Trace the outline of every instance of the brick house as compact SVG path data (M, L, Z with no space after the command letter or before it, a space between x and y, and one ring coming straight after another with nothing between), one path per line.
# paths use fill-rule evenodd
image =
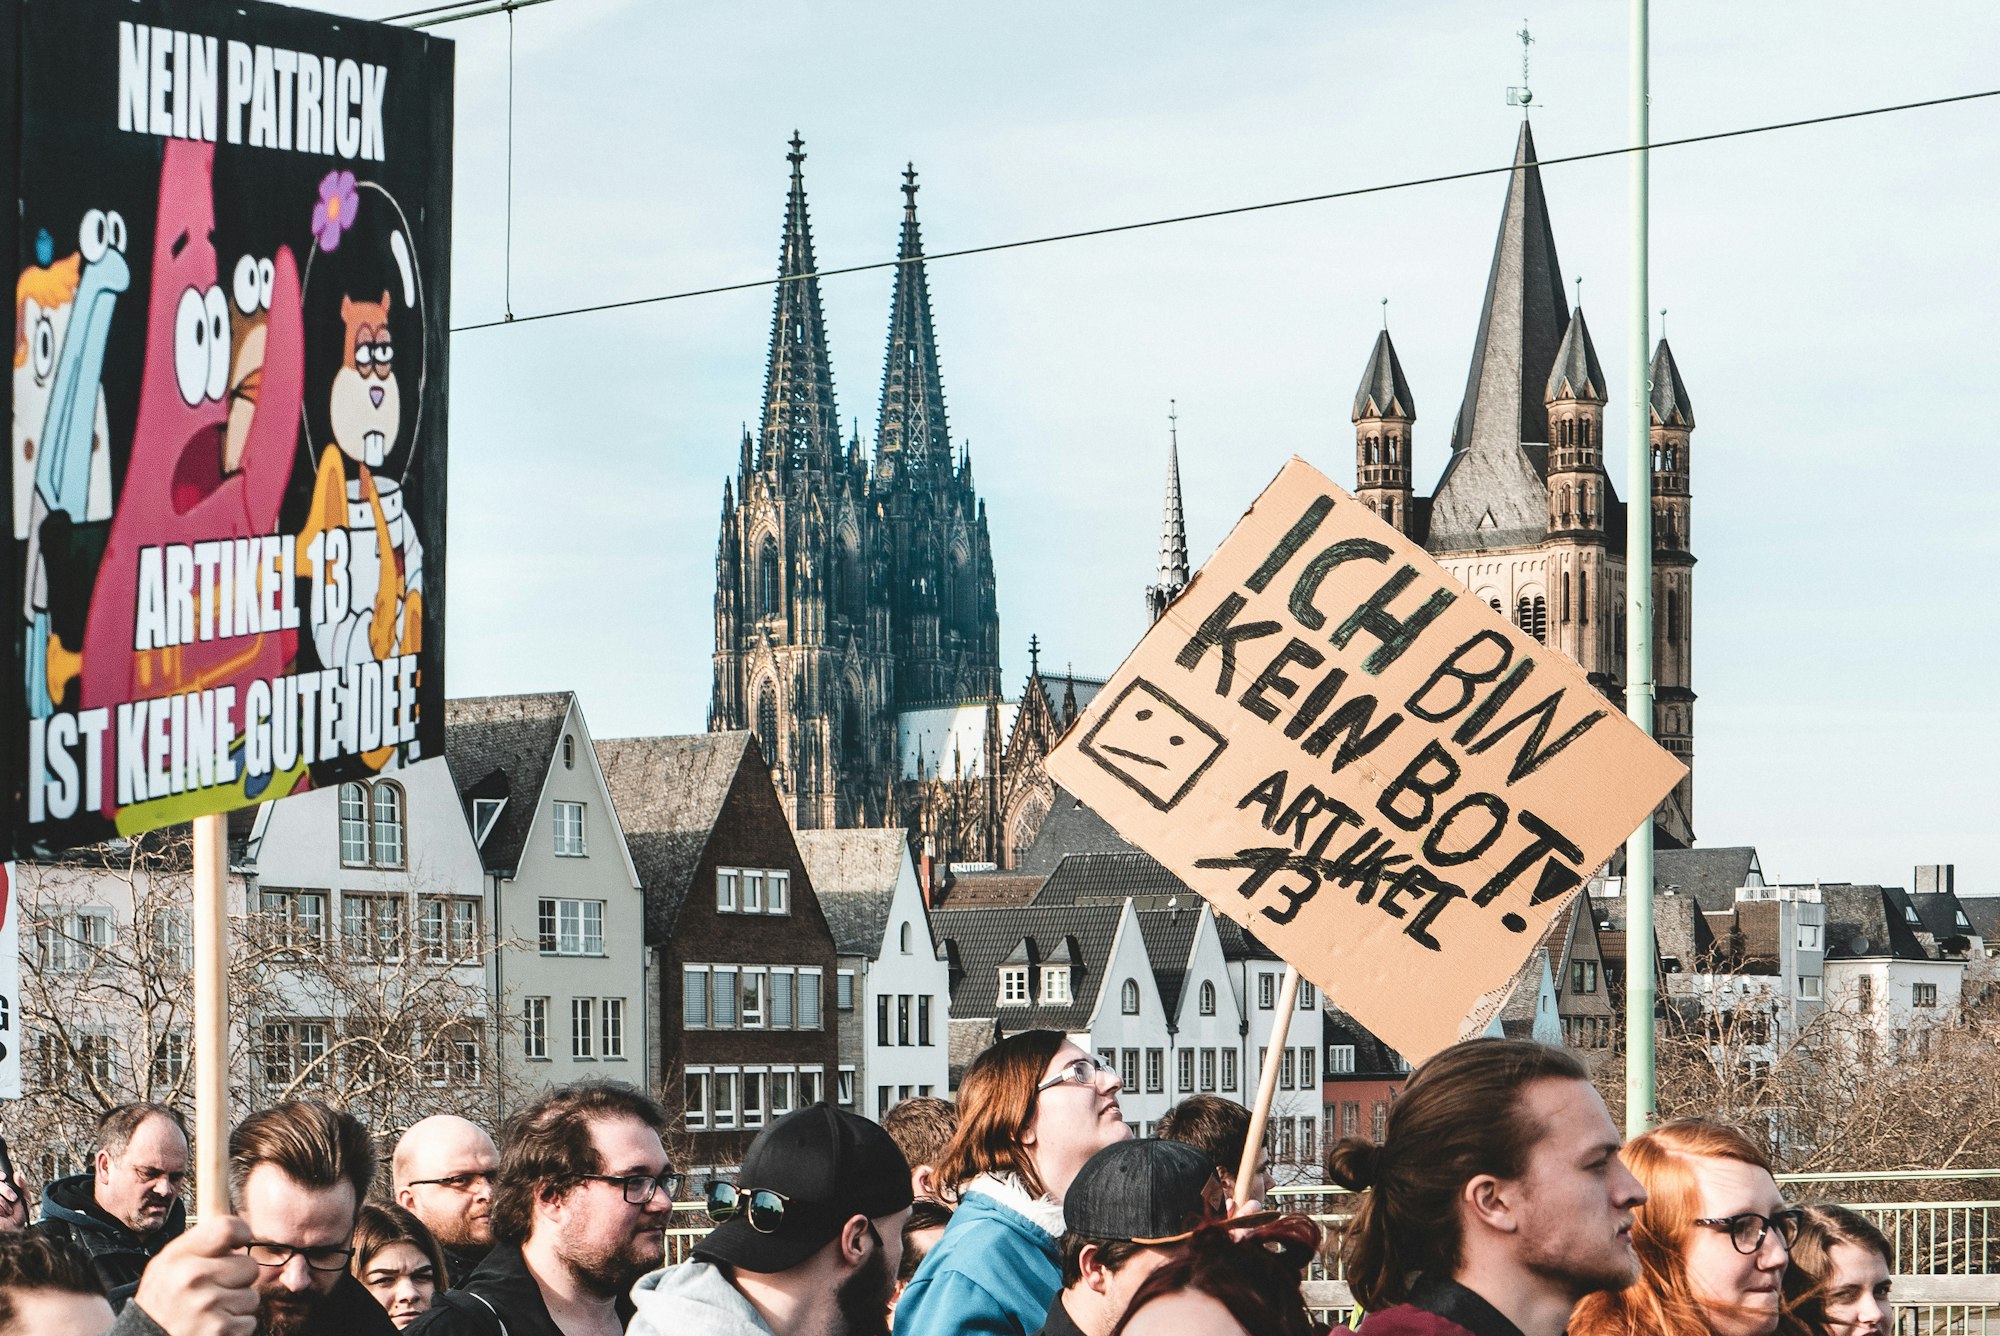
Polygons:
M829 1097L853 1108L853 1081L841 1083L834 1012L837 961L834 941L756 740L748 731L601 741L596 749L645 892L645 940L653 967L649 1016L657 1018L655 1079L670 1113L686 1127L688 1163L697 1171L732 1169L758 1131L775 1116Z

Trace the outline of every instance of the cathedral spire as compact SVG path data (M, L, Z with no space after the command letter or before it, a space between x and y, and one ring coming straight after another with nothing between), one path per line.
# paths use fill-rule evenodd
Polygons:
M791 177L781 251L761 427L760 465L767 467L806 467L830 472L839 447L838 422L802 172L803 143L796 131L790 142Z
M1189 568L1177 449L1177 413L1174 401L1170 400L1170 442L1158 569L1158 582L1147 590L1147 603L1151 622L1157 622L1170 604L1189 583Z
M885 472L899 473L914 485L927 487L949 477L953 465L916 207L917 177L912 164L904 172L904 206L877 437L877 453Z

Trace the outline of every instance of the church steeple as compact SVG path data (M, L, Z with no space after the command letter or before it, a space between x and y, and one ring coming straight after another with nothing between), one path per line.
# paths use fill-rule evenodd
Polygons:
M785 469L803 467L830 473L838 456L840 441L828 350L802 174L803 144L796 131L790 143L791 178L782 242L760 436L759 466Z
M1550 435L1547 463L1548 528L1551 534L1572 532L1601 542L1608 522L1609 482L1603 467L1604 410L1607 398L1604 376L1580 304L1570 319L1546 384L1545 399Z
M877 437L878 460L883 474L903 476L912 486L932 487L951 477L953 466L916 206L917 182L913 165L906 165L902 190L905 196Z
M1189 567L1177 451L1177 411L1170 400L1170 444L1162 524L1157 583L1147 589L1147 602L1150 622L1157 622L1170 604L1189 583Z
M1386 326L1379 334L1353 403L1352 420L1356 429L1357 498L1388 523L1405 533L1410 533L1412 493L1410 452L1415 414L1414 401Z

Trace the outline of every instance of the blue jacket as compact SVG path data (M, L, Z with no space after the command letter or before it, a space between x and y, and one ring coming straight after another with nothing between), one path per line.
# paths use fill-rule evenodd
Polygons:
M1061 1210L1052 1203L1033 1203L1014 1182L984 1178L969 1184L941 1240L927 1255L896 1303L894 1336L1029 1336L1040 1329L1060 1288L1060 1263L1056 1234L1050 1231Z

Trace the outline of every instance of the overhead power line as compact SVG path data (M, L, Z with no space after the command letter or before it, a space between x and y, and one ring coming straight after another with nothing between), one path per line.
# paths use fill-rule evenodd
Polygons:
M385 17L376 21L388 23L400 23L413 28L425 28L506 11L511 20L512 10L548 3L550 0L455 0L454 3L440 4Z
M1306 205L1510 173L1516 168L1511 162L1505 166L1476 169L1284 199L934 252L905 259L892 259L782 276L553 310L455 326L453 334L622 309L896 267L903 264L931 262ZM1646 147L1627 146L1536 160L1535 166L1543 168L1775 132L2000 97L2000 88L1982 91L1657 141Z

